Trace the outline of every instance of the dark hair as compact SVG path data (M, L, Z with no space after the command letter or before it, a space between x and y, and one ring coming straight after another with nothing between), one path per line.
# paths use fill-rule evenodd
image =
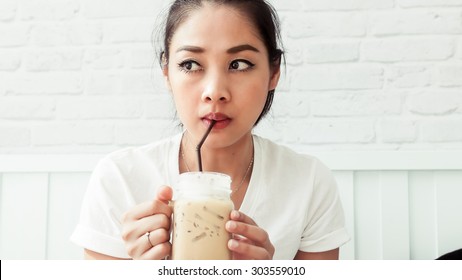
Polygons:
M165 28L163 31L163 49L160 53L160 59L161 67L165 67L168 62L169 56L169 49L173 35L180 24L185 21L190 13L202 7L204 2L220 5L228 5L247 15L249 20L255 25L263 42L266 46L269 57L270 68L276 69L280 66L283 55L279 19L275 10L271 5L264 0L175 0L169 9L165 24ZM263 109L255 124L256 125L269 111L271 107L274 95L274 89L268 92L266 101Z

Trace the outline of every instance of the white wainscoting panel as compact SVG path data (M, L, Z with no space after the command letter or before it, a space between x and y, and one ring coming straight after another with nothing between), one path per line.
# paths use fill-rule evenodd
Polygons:
M86 187L89 180L90 173L52 173L50 176L49 195L48 224L47 257L50 259L77 259L82 258L82 248L78 247L69 241L69 237L78 221L79 217L79 211Z
M48 174L40 173L11 173L2 175L1 208L1 221L0 250L2 259L45 259L46 255L48 192Z
M340 196L345 212L346 226L352 240L342 247L340 253L341 259L434 259L446 253L462 247L462 151L449 152L350 152L320 153L315 155L333 170L338 184ZM71 243L69 237L77 223L82 199L92 170L102 155L0 155L0 259L82 259L82 249Z
M355 203L354 175L354 171L338 171L334 173L338 185L339 193L341 199L345 214L346 227L351 237L350 241L341 248L340 253L340 259L355 259L355 217L354 212L355 206L354 201Z
M446 252L454 250L454 247L462 248L462 172L446 171L434 172L436 191L436 201L437 207L436 211L438 244L438 253Z
M409 174L409 183L410 205L409 209L410 225L410 235L411 259L435 259L438 255L438 249L437 222L436 211L437 207L436 198L436 191L433 179L433 172L423 171L414 171Z

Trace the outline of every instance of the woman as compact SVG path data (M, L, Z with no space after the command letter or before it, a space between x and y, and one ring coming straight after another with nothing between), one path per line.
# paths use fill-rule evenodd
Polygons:
M212 121L216 122L201 150L204 170L228 174L234 183L231 196L236 210L232 212L225 229L236 236L227 243L235 259L337 259L340 246L349 240L344 225L343 212L334 180L328 169L313 157L304 156L252 134L252 129L270 109L274 92L279 80L282 51L278 47L279 32L276 12L263 0L191 0L174 2L169 11L165 29L165 35L161 64L166 83L173 97L179 118L184 126L184 133L162 141L138 148L129 148L113 153L101 161L93 174L81 213L81 220L72 237L73 241L85 248L85 257L89 259L120 258L147 259L163 259L171 254L170 231L172 212L167 202L172 198L172 188L180 173L198 170L195 148Z

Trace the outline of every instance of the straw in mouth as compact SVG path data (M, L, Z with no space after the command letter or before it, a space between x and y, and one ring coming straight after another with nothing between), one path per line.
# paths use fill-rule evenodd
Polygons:
M196 147L196 149L198 160L199 171L201 172L203 171L202 164L201 154L200 150L203 144L211 131L213 127L216 123L218 121L214 120L211 120L211 122L206 132L203 137L199 143Z

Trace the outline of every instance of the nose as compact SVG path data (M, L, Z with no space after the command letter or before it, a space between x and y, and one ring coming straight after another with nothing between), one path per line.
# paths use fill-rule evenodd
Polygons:
M206 77L205 85L202 96L202 101L205 102L222 102L222 103L230 101L231 97L228 87L228 82L226 77L217 73L211 74Z

